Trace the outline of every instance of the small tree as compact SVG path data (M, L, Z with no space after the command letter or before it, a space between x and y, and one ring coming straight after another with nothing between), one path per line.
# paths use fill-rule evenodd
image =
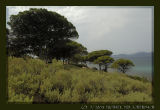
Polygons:
M98 57L94 62L94 63L99 64L100 71L101 69L101 65L104 65L105 66L105 70L107 73L108 69L108 66L115 60L111 57L107 56L100 56L102 57Z
M127 73L125 72L127 71L133 66L134 66L133 62L127 59L119 59L115 61L111 66L112 68L116 68L117 69L123 73Z

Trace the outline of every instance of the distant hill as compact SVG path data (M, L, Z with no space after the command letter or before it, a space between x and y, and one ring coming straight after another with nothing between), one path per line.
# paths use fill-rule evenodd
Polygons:
M112 55L112 57L116 59L119 58L127 58L129 59L132 58L130 59L135 58L151 58L153 56L153 52L137 52L139 53L129 54L124 54Z
M135 65L129 72L129 73L134 74L132 73L139 75L137 76L141 76L148 77L146 78L150 80L152 79L153 67L153 52L137 52L139 53L129 54L124 54L112 55L112 56L115 60L121 58L128 59L132 61Z

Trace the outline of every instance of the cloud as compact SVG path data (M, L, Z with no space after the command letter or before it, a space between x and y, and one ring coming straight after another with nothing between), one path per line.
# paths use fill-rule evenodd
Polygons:
M8 17L13 14L18 14L18 12L22 11L27 10L30 8L45 8L51 11L54 11L64 16L75 25L78 32L80 36L78 40L77 41L81 43L88 48L89 52L90 51L101 49L107 49L112 50L114 54L123 53L132 53L142 51L148 51L146 52L152 51L152 47L153 43L152 40L153 34L152 30L153 24L153 8L151 7L112 7L102 6L104 7L98 6L9 6L8 9Z

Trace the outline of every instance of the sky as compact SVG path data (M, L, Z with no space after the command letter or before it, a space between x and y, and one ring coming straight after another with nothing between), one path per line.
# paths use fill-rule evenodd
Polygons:
M29 8L44 8L50 11L53 11L58 13L66 17L68 21L72 22L72 23L76 28L77 31L79 35L79 37L76 41L82 44L87 48L89 52L97 50L102 50L106 49L112 51L114 55L119 54L130 54L140 52L149 52L153 51L153 41L154 37L153 32L153 21L154 23L153 7L145 7L147 6L139 7L128 7L121 6L117 7L109 6L7 6L6 17L6 21L9 21L9 16L17 14L22 11L29 10Z

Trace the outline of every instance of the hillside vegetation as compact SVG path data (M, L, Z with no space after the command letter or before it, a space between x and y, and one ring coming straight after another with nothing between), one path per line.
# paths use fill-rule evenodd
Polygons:
M152 102L152 87L150 82L138 77L130 77L122 73L109 73L91 69L87 68L82 68L72 65L64 64L60 61L54 60L52 64L47 64L43 61L39 59L35 59L27 58L25 60L22 58L9 57L8 60L8 102L17 102L40 103L71 103L78 102L82 103L91 102Z

